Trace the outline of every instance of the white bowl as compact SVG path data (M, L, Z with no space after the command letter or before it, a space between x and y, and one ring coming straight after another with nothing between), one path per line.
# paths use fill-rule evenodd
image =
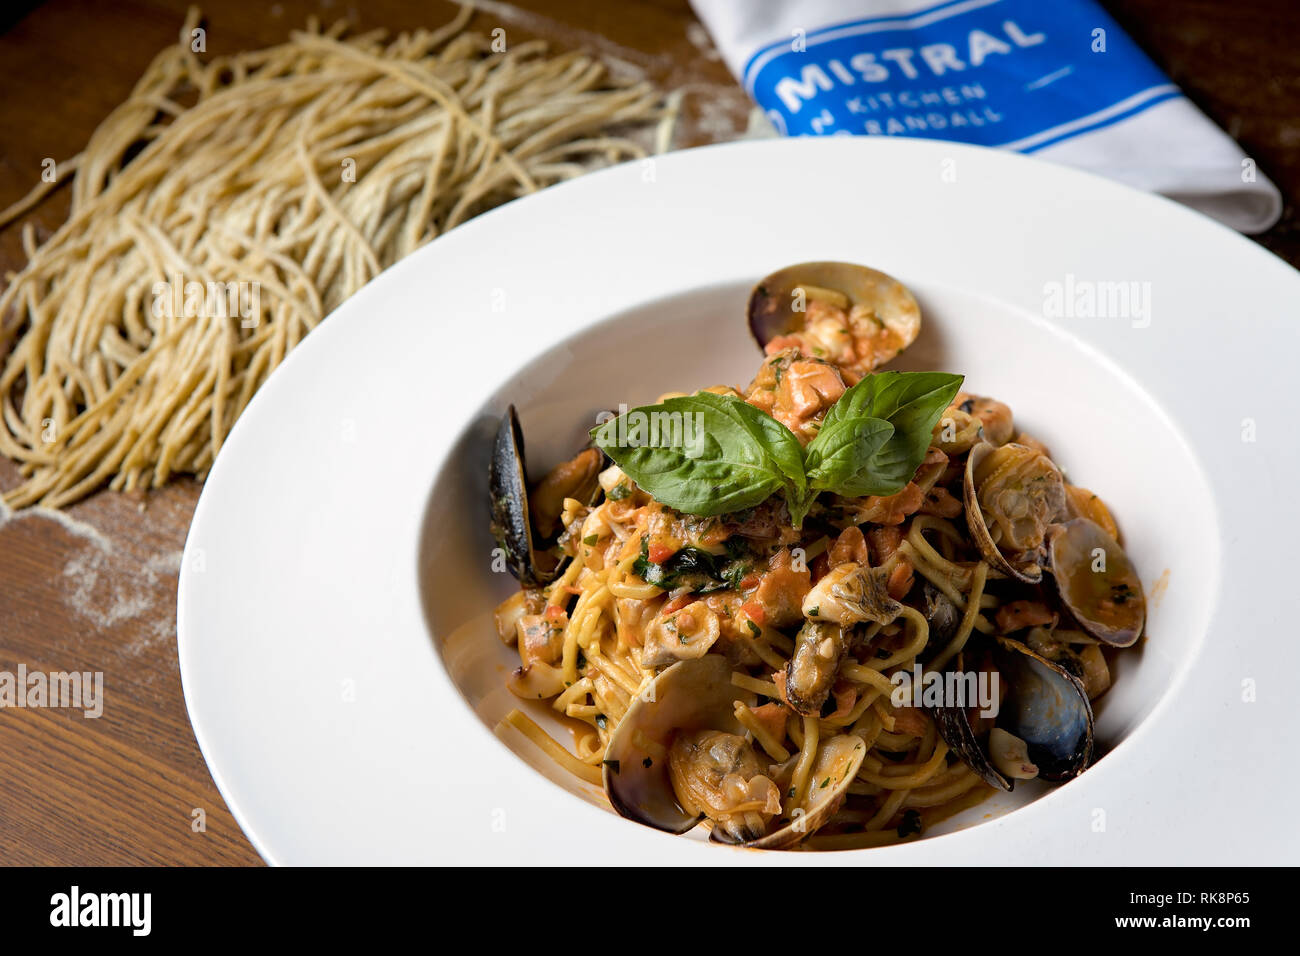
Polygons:
M1219 551L1211 493L1195 457L1179 431L1137 381L1076 339L1022 310L910 276L903 277L923 305L923 334L890 368L910 370L937 369L966 374L966 389L1008 402L1020 427L1046 443L1070 480L1102 495L1118 518L1130 554L1152 599L1145 640L1115 660L1113 689L1096 704L1096 753L1105 754L1120 746L1173 688L1194 659L1207 629ZM665 391L749 382L763 355L749 334L743 313L753 281L714 284L646 303L564 339L503 383L465 429L432 487L421 546L421 585L426 618L452 680L488 729L518 706L566 745L573 737L546 702L523 702L504 688L504 676L519 664L517 653L494 638L490 611L519 587L507 572L483 573L482 562L465 564L465 554L486 555L494 545L485 518L487 455L502 412L512 402L519 412L531 471L537 474L576 453L602 410L651 403ZM501 737L519 757L573 794L613 813L600 790L561 770L522 734L507 732ZM990 820L1054 791L1049 785L1019 783L1013 794L1002 794L929 830L931 836ZM1168 472L1181 476L1156 503L1152 500L1149 476ZM1165 601L1163 581L1179 581L1180 601ZM764 271L786 263L764 262ZM691 836L707 837L701 826Z
M259 851L271 862L867 863L1006 862L1241 862L1288 860L1297 848L1297 828L1253 802L1298 782L1285 737L1296 724L1286 679L1300 661L1283 616L1295 519L1284 484L1300 464L1291 430L1300 277L1254 244L1176 205L1078 172L1007 154L929 141L774 141L696 150L588 176L474 219L393 268L344 305L292 355L237 423L207 483L190 531L178 602L179 659L194 729L221 792ZM623 820L519 739L499 739L489 729L515 702L503 685L512 661L491 630L490 612L512 583L491 573L484 486L486 440L507 401L519 406L535 471L573 451L598 409L716 382L745 383L759 358L740 318L749 284L772 268L814 258L865 262L896 275L919 295L926 331L898 367L960 370L973 390L1004 399L1071 473L1111 504L1150 596L1149 641L1122 657L1097 725L1106 756L1076 781L1044 792L1027 787L954 820L957 831L901 846L833 854L752 853L668 836ZM1043 317L1054 290L1090 282L1132 282L1149 292L1150 314Z

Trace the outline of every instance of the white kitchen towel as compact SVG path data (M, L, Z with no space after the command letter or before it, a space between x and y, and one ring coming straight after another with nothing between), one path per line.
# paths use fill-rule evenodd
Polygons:
M745 0L691 0L729 67L780 133L791 135L859 135L924 137L1011 149L1083 168L1177 199L1245 233L1262 232L1278 220L1283 206L1279 192L1232 139L1200 112L1093 0Z

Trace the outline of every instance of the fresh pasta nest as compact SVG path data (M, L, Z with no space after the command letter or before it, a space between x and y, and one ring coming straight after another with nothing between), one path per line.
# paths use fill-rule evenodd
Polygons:
M576 52L549 55L540 41L507 46L465 28L473 10L466 6L449 25L385 39L377 32L345 38L341 26L323 32L313 25L278 46L204 61L190 48L199 13L191 9L178 44L159 52L129 97L103 121L81 153L58 168L58 181L74 170L70 218L39 246L30 223L23 232L28 266L8 279L0 304L14 342L0 375L0 451L20 464L25 481L4 496L12 506L69 504L103 485L126 490L159 486L177 472L205 476L237 416L289 351L332 310L383 269L479 211L605 163L645 154L631 135L660 115L660 97L649 85L612 80L599 60ZM41 200L57 183L44 183L0 217L0 225L13 221Z

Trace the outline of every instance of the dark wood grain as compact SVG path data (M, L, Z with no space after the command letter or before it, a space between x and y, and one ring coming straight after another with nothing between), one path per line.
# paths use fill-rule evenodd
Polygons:
M174 632L176 569L199 489L191 480L145 495L99 494L67 510L73 525L32 513L0 520L0 669L103 671L106 702L99 720L57 709L0 709L0 864L253 864L259 862L214 788L193 736L182 699ZM54 0L15 20L0 39L0 207L21 196L39 176L42 160L74 155L103 116L125 97L151 55L177 37L186 4L148 0L110 4ZM1212 117L1232 132L1288 197L1285 220L1259 241L1294 264L1300 263L1300 233L1293 204L1300 193L1300 76L1292 0L1110 0L1105 4L1156 60ZM503 25L510 36L541 36L559 47L591 46L628 62L665 87L690 87L685 145L732 137L744 129L749 106L719 60L702 44L685 1L519 0L480 14L479 26ZM358 8L319 2L250 3L225 1L205 5L209 52L220 53L277 42L312 13L329 22L347 14L360 28L434 26L452 14L450 5L375 0ZM29 217L40 236L49 235L66 215L66 195L57 195ZM0 268L17 271L24 262L17 226L0 233ZM12 465L0 461L0 489L14 486L18 476ZM206 832L192 830L194 809L206 811Z
M1296 207L1300 192L1300 10L1292 0L1102 0L1111 14L1202 110L1233 136L1281 191L1286 202L1281 222L1255 239L1293 265L1300 265L1300 225Z

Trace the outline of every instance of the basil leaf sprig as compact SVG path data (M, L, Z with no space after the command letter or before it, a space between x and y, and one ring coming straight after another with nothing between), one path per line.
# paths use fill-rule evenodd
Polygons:
M663 504L689 514L708 516L734 512L755 506L782 488L801 495L806 485L801 445L791 431L758 409L733 397L701 392L694 395L671 398L659 404L635 408L591 430L592 438L637 485Z
M817 495L825 491L849 497L895 494L911 479L926 453L935 424L960 389L964 377L940 372L911 373L887 372L867 376L842 395L827 413L816 437L805 448L785 425L735 396L702 392L631 410L592 429L591 437L635 483L662 504L685 513L704 516L722 515L753 507L779 491L784 494L794 525L799 527Z
M833 435L847 424L863 418L886 420L893 428L893 432L859 469L840 483L840 487L829 489L847 497L895 494L912 479L930 444L934 427L961 387L965 377L941 372L885 372L867 376L847 391L827 412L818 436L804 452L810 454L826 435Z

